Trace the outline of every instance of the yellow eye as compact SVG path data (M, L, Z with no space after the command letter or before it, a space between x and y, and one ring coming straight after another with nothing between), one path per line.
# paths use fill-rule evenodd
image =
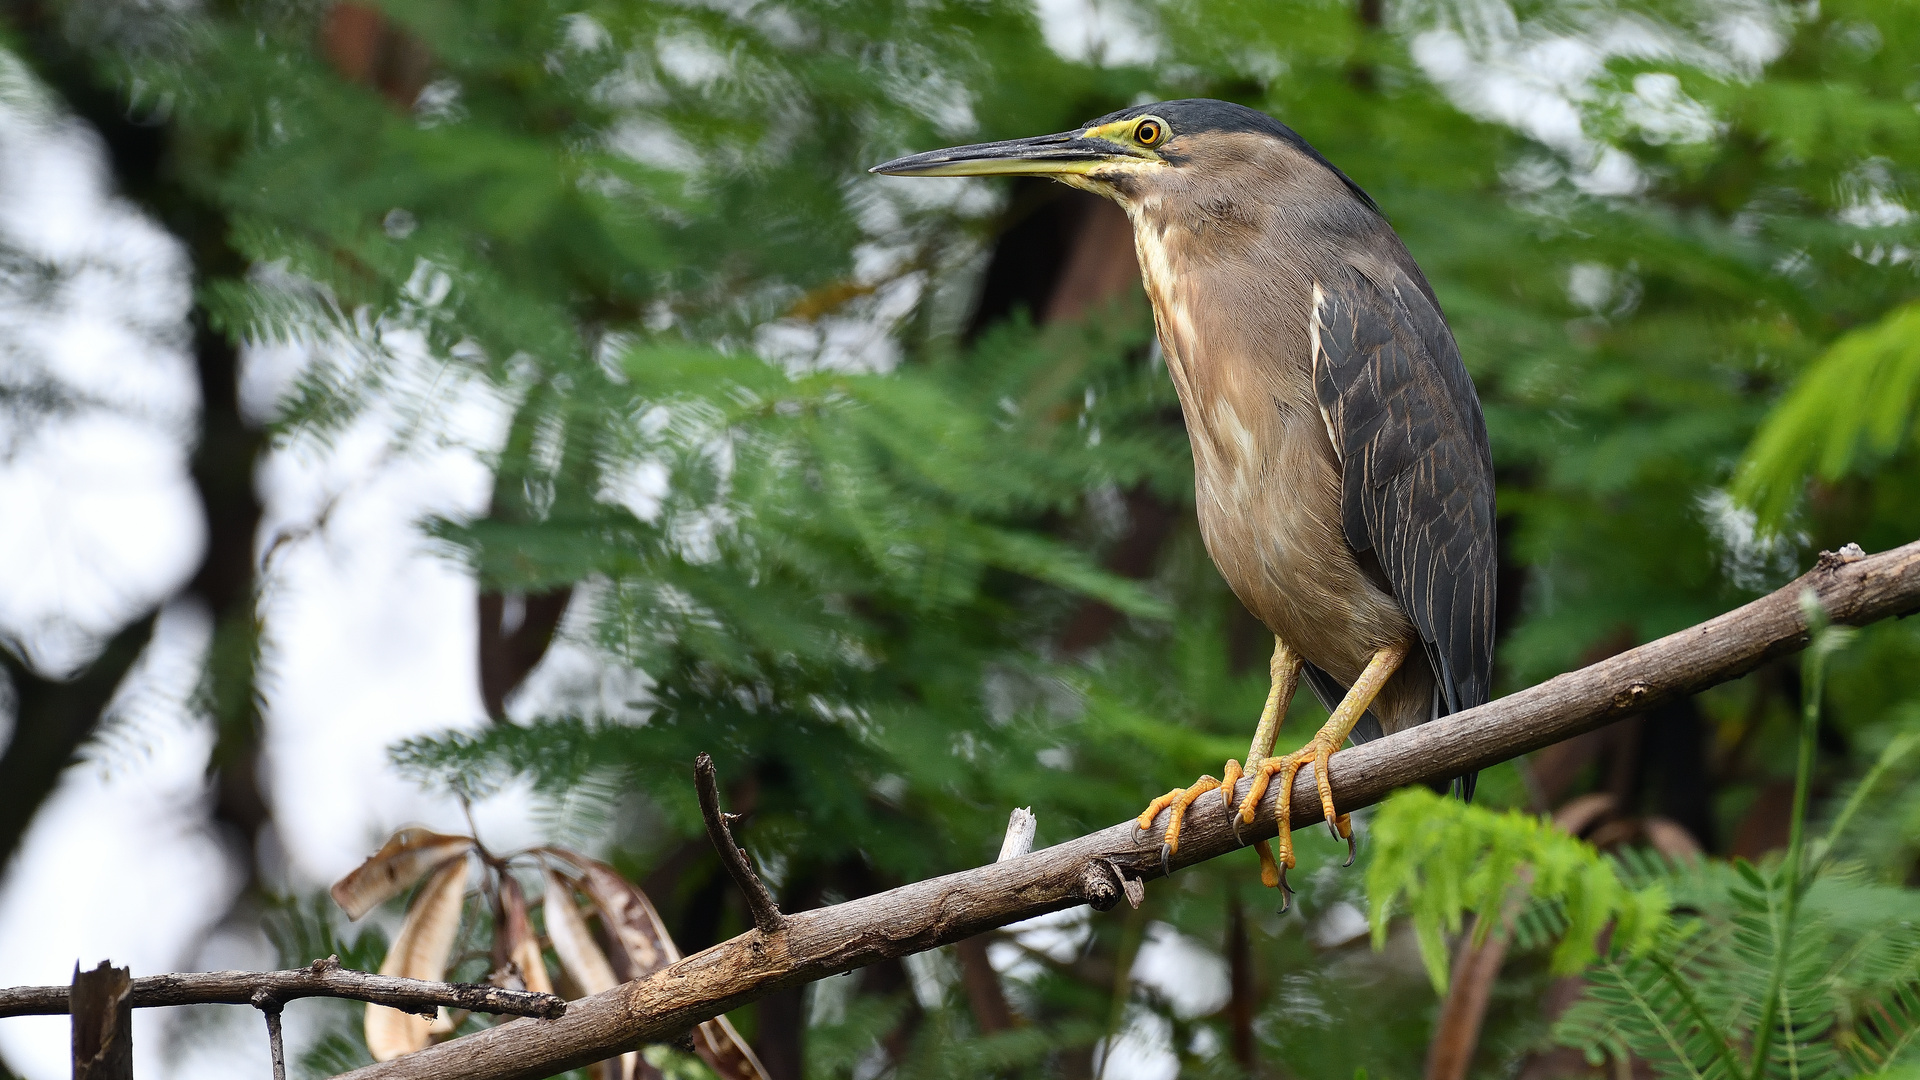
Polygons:
M1150 147L1161 141L1165 134L1164 125L1160 121L1153 119L1141 120L1134 130L1134 138L1140 145Z

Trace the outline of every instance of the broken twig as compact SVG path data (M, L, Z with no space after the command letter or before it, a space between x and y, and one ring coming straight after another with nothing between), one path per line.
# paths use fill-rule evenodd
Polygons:
M95 969L83 971L76 964L70 997L74 1003L72 1029L72 1074L75 1080L133 1080L128 968L114 968L109 961L102 961Z
M731 834L730 823L738 817L720 812L714 764L709 754L701 752L696 759L694 772L699 799L709 838L721 857L722 862L746 898L756 928L762 935L772 935L781 928L784 918L772 896L753 869L745 851L736 844Z
M1001 849L996 861L1004 861L1027 854L1032 850L1037 830L1037 820L1030 808L1015 808L1011 813Z

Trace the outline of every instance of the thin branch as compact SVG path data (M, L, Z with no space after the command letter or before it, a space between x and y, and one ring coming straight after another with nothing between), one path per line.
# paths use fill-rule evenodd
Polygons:
M260 1009L264 1016L269 1038L273 1080L286 1080L285 1058L282 1025L283 1004L263 991L256 991L255 1006Z
M1491 995L1511 941L1514 924L1528 896L1535 874L1530 866L1522 866L1516 873L1516 887L1503 902L1497 923L1491 925L1484 937L1480 936L1481 923L1476 915L1473 932L1463 939L1454 966L1454 975L1435 1024L1426 1064L1425 1080L1461 1080L1466 1076L1477 1049ZM1612 794L1602 792L1580 796L1561 806L1552 817L1556 829L1580 837L1593 822L1611 811L1618 801Z
M351 1080L536 1080L615 1055L637 1043L671 1040L692 1026L774 991L953 942L1011 922L1085 903L1104 911L1120 898L1123 873L1135 880L1162 876L1158 835L1127 822L1032 854L782 918L776 933L747 933L607 992L572 1002L564 1018L547 1023L514 1021L344 1075ZM1772 658L1804 647L1809 629L1797 598L1810 589L1832 622L1857 625L1920 610L1920 541L1879 555L1823 555L1814 569L1788 587L1706 622L1486 705L1343 751L1333 757L1330 777L1339 807L1354 809L1377 802L1398 787L1481 769L1737 677ZM1263 814L1236 837L1220 801L1204 798L1189 811L1173 869L1211 859L1275 833L1276 786L1262 801ZM1302 769L1294 790L1292 827L1300 829L1321 819L1312 771Z
M266 1009L264 1002L280 1003L304 997L335 997L374 1003L433 1017L441 1006L495 1014L551 1019L564 1015L568 1004L558 996L482 985L435 982L366 973L341 967L336 957L327 957L306 968L267 972L232 971L166 974L133 978L129 997L134 1008L202 1004L237 1004ZM69 988L62 986L0 988L0 1017L68 1013L70 1005Z
M1516 889L1503 903L1496 922L1489 923L1476 914L1468 934L1462 938L1453 967L1453 976L1436 1021L1425 1064L1425 1080L1465 1080L1477 1048L1492 992L1508 950L1513 923L1528 897L1525 887Z
M770 936L779 932L785 919L767 888L754 871L745 851L736 844L731 834L730 824L737 817L721 812L719 805L714 763L708 753L702 752L697 757L694 770L697 791L709 839L719 854L723 864L744 895L759 934Z

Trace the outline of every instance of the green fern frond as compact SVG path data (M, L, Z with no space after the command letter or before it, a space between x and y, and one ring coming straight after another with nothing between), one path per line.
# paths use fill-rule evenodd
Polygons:
M1494 812L1415 787L1394 794L1376 814L1372 827L1375 851L1367 874L1375 946L1384 945L1387 923L1396 906L1403 906L1412 919L1423 959L1437 992L1445 992L1448 959L1443 934L1460 932L1465 914L1477 914L1486 927L1514 894L1557 903L1565 926L1551 961L1556 972L1577 971L1596 956L1595 939L1611 924L1611 948L1637 954L1651 946L1668 926L1669 896L1658 882L1634 890L1623 883L1610 862L1590 846L1539 818L1516 811Z
M1888 457L1910 436L1920 406L1920 302L1893 310L1880 321L1841 337L1813 365L1775 409L1754 438L1736 476L1733 493L1738 500L1754 507L1763 524L1777 524L1785 517L1803 481L1811 475L1830 480L1846 475L1864 460Z
M1741 1073L1726 1031L1731 1004L1713 992L1714 986L1697 982L1698 966L1650 951L1640 957L1608 957L1589 972L1589 993L1556 1023L1553 1036L1563 1044L1602 1049L1616 1061L1637 1057L1650 1061L1660 1075L1698 1080L1727 1080Z
M1916 1072L1920 1071L1912 1062L1920 1037L1920 980L1890 987L1880 993L1852 1003L1847 1022L1838 1039L1840 1047L1856 1068L1863 1072L1878 1070L1905 1063Z

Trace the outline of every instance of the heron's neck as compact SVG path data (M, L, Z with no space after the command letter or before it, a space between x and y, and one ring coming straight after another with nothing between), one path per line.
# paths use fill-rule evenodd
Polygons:
M1121 202L1133 226L1136 255L1146 293L1152 305L1158 334L1169 373L1184 407L1191 408L1195 391L1194 366L1202 352L1193 312L1192 283L1184 278L1181 263L1185 260L1180 230L1160 214L1160 208L1152 203Z

